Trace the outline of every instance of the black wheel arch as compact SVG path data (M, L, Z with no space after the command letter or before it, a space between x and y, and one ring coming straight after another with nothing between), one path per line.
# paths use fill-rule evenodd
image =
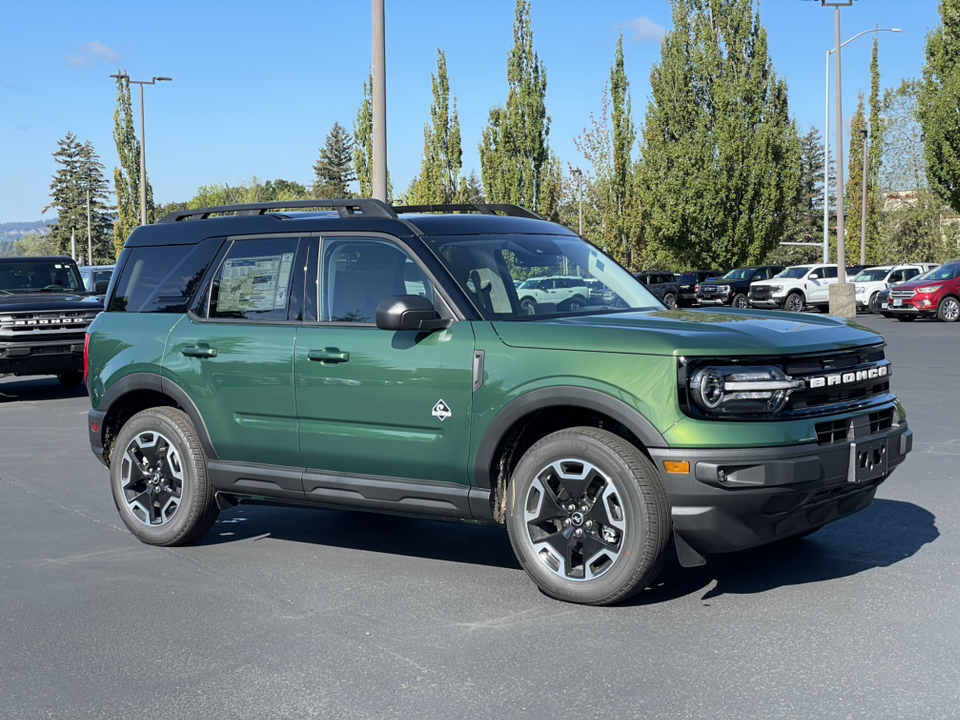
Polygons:
M105 463L109 466L113 442L120 429L127 420L138 412L153 407L165 406L178 408L187 414L196 431L204 451L209 459L219 459L201 414L187 393L173 381L154 373L140 372L128 375L116 381L104 395L94 412L102 416L99 438L103 451L102 456Z
M473 470L475 487L488 490L493 520L503 522L506 483L510 473L524 452L541 437L564 428L584 425L604 428L624 437L644 452L651 447L667 447L666 441L653 424L641 413L623 401L597 390L579 387L562 386L536 389L516 398L503 407L486 429L478 445Z

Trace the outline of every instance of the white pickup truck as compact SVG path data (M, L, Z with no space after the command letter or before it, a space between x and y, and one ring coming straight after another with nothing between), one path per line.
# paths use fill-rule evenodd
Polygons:
M837 265L814 264L788 267L773 278L768 280L751 283L748 300L751 307L771 309L781 308L786 310L800 312L808 305L814 305L822 312L828 312L829 304L829 286L837 282Z

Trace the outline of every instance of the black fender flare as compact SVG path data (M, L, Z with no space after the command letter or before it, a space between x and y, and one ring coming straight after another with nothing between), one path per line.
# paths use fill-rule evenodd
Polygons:
M623 424L647 447L669 447L662 435L650 421L634 408L622 401L600 391L581 387L560 386L543 388L531 391L513 400L501 409L485 431L478 446L474 466L474 482L477 487L490 489L492 485L494 456L500 443L507 431L522 417L532 412L559 406L576 406L604 414Z
M188 416L195 428L202 446L208 458L212 460L219 459L201 414L188 394L178 385L169 379L153 373L139 372L125 376L114 383L101 399L98 409L107 416L115 403L127 394L140 390L149 390L170 397Z

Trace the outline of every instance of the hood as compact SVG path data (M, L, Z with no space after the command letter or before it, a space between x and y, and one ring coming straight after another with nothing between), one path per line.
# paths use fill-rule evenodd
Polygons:
M493 322L494 328L505 344L516 347L619 353L688 356L775 355L826 351L882 343L882 335L850 320L822 315L734 309L700 310L693 309L597 315L579 315L567 318L524 322Z
M0 312L46 312L59 310L72 311L103 310L104 297L100 295L92 295L72 293L63 293L43 292L41 293L20 293L8 295L0 293Z

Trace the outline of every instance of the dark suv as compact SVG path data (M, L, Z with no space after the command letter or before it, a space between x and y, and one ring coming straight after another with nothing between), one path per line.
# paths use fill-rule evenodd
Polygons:
M677 305L683 307L691 306L697 303L697 292L699 288L699 284L710 278L717 277L723 274L719 271L688 271L681 274L677 281L678 283Z
M672 273L668 272L646 271L644 272L634 273L634 277L646 286L648 290L662 302L665 307L671 309L676 307L679 290L679 286L676 276Z
M774 276L783 270L784 266L753 266L736 268L717 278L711 278L700 284L697 294L697 300L702 306L713 305L727 305L738 308L745 308L749 307L748 295L750 291L750 283L765 280Z
M621 600L653 582L671 546L684 566L703 564L706 554L727 552L806 534L869 505L878 487L911 450L912 433L890 387L890 368L879 333L837 318L717 311L669 311L613 259L572 232L513 205L396 208L374 200L334 200L194 209L136 229L125 244L102 312L88 332L89 441L108 469L112 494L123 523L144 543L169 546L192 542L213 528L220 510L244 502L346 508L505 525L518 560L545 593L569 601L604 605ZM601 286L582 307L534 298L524 306L516 285L535 277L573 278Z

